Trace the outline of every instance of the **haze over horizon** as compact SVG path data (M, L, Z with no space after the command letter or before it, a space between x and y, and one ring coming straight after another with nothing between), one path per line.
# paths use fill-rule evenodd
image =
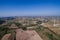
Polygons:
M0 17L14 16L60 16L60 0L0 0Z

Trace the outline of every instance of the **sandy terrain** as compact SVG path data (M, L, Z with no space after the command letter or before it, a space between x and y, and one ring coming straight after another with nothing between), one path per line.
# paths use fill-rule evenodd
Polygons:
M32 30L28 31L30 30L24 31L20 29L19 29L15 32L17 32L16 35L16 40L42 40L42 38L35 32L37 31Z
M38 35L36 31L35 30L31 31L33 30L29 31L26 32L30 35L30 36L29 40L42 40L42 38Z
M9 38L11 34L7 34L4 36L3 37L1 40L8 40L8 38Z

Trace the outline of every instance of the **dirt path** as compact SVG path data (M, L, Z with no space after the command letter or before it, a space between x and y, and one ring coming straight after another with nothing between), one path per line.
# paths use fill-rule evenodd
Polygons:
M17 32L16 35L16 40L42 40L42 38L35 32L37 31L31 30L24 31L20 29L19 29L15 32Z

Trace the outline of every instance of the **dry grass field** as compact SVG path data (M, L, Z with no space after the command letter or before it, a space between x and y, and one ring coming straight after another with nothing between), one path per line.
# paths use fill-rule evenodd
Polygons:
M50 29L56 33L56 34L60 35L60 27L51 27Z

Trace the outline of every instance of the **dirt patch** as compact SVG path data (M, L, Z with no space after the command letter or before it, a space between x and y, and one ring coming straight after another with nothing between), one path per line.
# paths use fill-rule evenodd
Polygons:
M3 37L1 40L8 40L11 34L7 34L4 36Z
M19 29L15 32L17 32L16 35L16 40L42 40L42 38L37 34L35 30L30 30L24 31L20 29Z

